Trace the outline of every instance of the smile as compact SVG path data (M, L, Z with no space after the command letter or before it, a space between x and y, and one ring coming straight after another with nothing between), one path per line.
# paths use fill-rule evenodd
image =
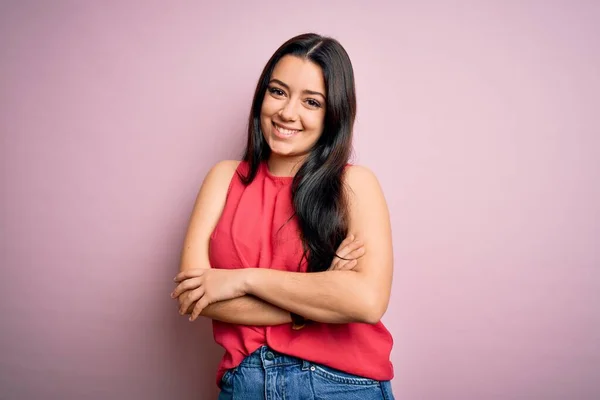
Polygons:
M300 130L293 130L284 128L277 124L273 122L273 125L275 129L275 133L279 136L286 137L290 137L300 132Z

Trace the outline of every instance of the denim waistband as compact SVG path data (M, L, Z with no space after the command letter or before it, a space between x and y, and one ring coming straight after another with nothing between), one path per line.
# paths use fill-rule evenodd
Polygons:
M296 357L285 355L277 352L267 346L261 346L261 347L245 358L239 365L239 367L254 367L263 368L298 365L302 366L302 369L308 369L311 365L311 363Z

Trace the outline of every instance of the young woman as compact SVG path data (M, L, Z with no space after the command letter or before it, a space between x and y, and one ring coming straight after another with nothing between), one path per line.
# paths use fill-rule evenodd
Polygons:
M392 242L388 209L376 177L365 167L348 165L356 107L356 98L352 65L346 51L336 40L314 34L305 34L290 39L273 54L259 78L250 113L247 146L243 161L221 161L209 171L198 194L185 240L176 288L171 296L179 300L180 313L190 313L192 322L200 315L213 319L214 339L226 350L217 373L217 383L221 389L220 399L393 399L390 382L394 374L390 358L392 337L380 321L388 305L392 279Z

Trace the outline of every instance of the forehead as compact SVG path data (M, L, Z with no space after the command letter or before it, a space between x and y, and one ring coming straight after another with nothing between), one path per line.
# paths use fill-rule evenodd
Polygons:
M310 90L325 93L325 85L321 67L311 61L291 55L286 55L277 63L273 71L271 78L280 80L290 86L291 89L300 90Z

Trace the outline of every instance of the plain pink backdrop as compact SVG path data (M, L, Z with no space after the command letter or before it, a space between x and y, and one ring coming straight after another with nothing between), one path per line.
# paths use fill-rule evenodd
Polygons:
M394 336L395 392L398 400L590 400L600 398L600 133L597 125L600 108L600 3L592 1L418 1L410 2L324 1L281 2L47 1L3 1L0 10L1 247L0 398L4 400L67 399L215 399L214 377L221 350L213 343L209 321L187 323L169 296L189 213L204 175L216 161L241 155L251 96L259 74L269 56L285 39L310 30L337 37L350 53L355 69L359 103L355 145L357 162L369 166L380 178L391 210L396 260L392 299L384 321Z

